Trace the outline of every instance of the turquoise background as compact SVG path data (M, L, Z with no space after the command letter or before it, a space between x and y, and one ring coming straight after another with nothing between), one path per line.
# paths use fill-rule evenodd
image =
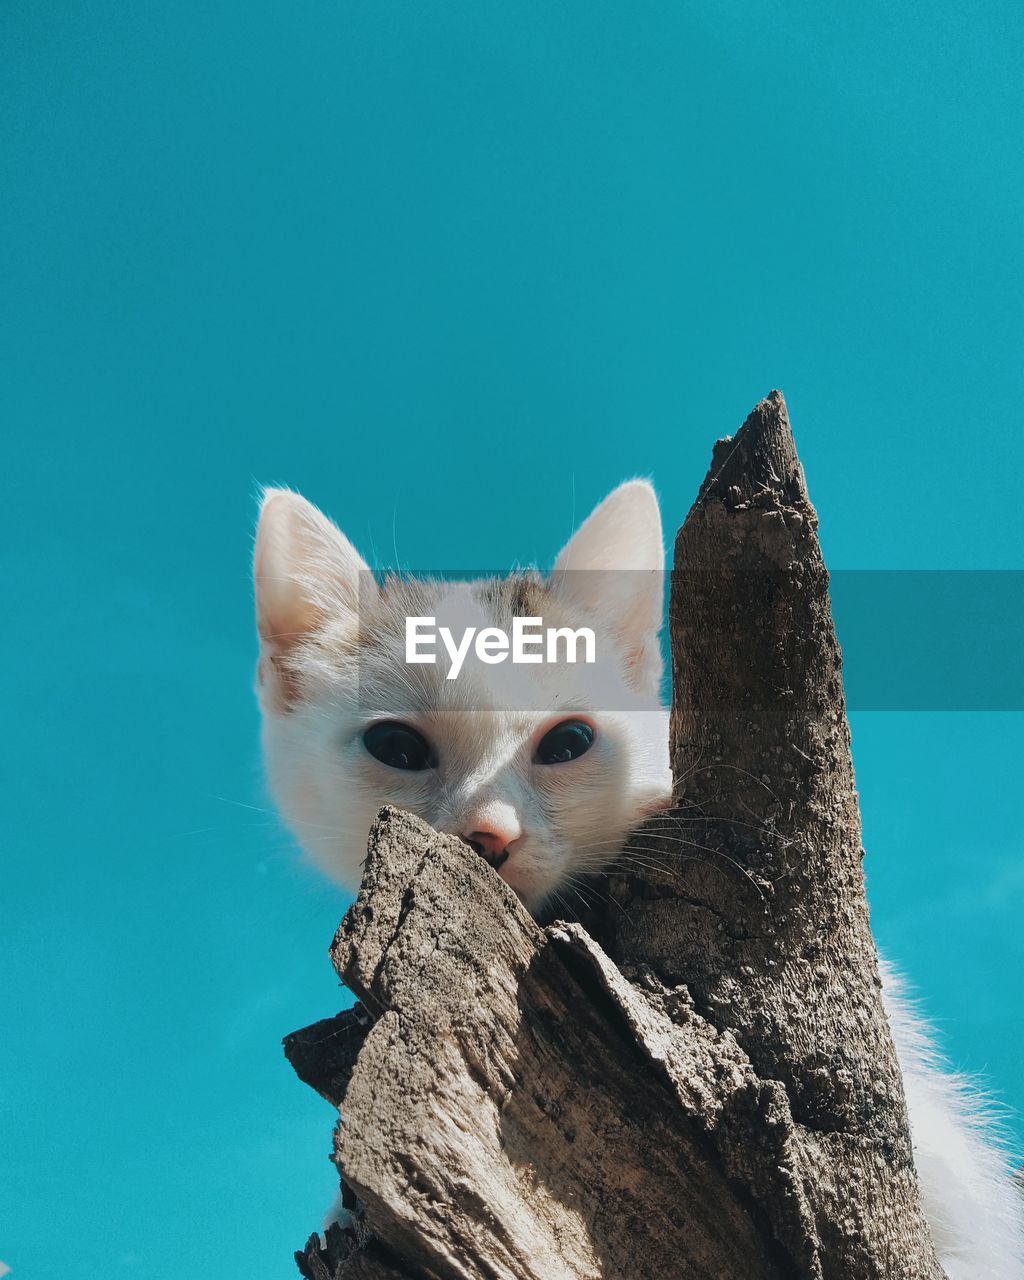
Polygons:
M3 424L3 851L0 866L0 1258L22 1277L279 1278L331 1199L330 1109L290 1075L278 1037L339 1006L325 949L345 902L302 866L268 809L259 779L248 568L257 484L287 482L330 510L376 563L465 567L550 559L577 518L623 477L652 474L672 525L684 515L720 436L774 385L786 390L830 565L845 569L1022 568L1022 205L1022 10L1019 4L742 2L381 4L358 0L176 4L8 0L0 9L0 420ZM920 987L954 1061L988 1076L1008 1105L1024 1106L1019 713L874 712L853 716L873 915L880 941ZM874 638L876 658L890 641L883 610L840 621Z

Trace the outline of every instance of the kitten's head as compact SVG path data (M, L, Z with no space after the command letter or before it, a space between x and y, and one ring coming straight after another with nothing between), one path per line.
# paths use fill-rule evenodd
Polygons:
M293 492L270 489L263 499L255 550L256 609L260 646L258 683L267 774L276 802L304 849L322 869L350 889L357 887L370 824L384 803L412 811L440 830L460 835L534 908L575 878L605 866L619 851L628 832L647 814L667 804L671 786L665 713L659 702L664 551L657 502L649 484L635 481L622 485L600 504L563 550L550 577L520 573L468 583L389 578L379 584L346 537L318 510ZM406 620L431 616L459 642L467 628L497 627L510 635L515 617L542 618L542 626L593 630L597 661L568 663L565 643L556 648L559 661L493 664L477 658L472 648L455 680L441 641L436 665L406 662Z

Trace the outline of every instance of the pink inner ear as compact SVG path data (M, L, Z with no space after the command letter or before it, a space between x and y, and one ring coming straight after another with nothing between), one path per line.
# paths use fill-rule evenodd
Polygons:
M636 690L642 692L657 693L661 677L661 654L656 642L653 651L646 642L626 650L625 657L626 681Z
M269 599L269 593L261 589L257 574L257 587L258 605L257 626L260 637L269 648L277 653L287 652L324 623L324 611L313 602L304 598L297 588L290 589L287 600L279 588L276 592L276 600Z
M264 709L279 713L289 712L301 699L300 677L292 658L297 646L323 619L314 607L301 599L300 593L290 584L277 584L269 590L265 580L261 582L260 567L256 569L256 628L260 636L260 658L256 668L256 683Z

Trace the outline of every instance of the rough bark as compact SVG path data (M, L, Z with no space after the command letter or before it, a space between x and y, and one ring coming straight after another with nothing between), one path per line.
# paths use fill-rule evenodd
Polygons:
M756 408L734 439L718 442L708 476L677 539L670 609L674 689L671 737L678 806L633 837L653 870L612 876L607 911L591 921L538 926L487 864L406 814L385 809L373 830L363 885L332 946L332 961L361 1006L289 1038L286 1049L299 1074L341 1109L334 1152L357 1213L353 1228L307 1244L299 1265L311 1280L369 1277L597 1279L941 1277L918 1201L901 1084L884 1014L863 889L859 818L826 572L782 397L775 392Z

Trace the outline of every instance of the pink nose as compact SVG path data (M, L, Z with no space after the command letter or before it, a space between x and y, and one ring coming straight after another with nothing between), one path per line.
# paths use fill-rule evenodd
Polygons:
M493 830L482 829L470 831L462 837L470 846L494 868L500 868L507 859L510 852L508 845L512 842L507 835Z

